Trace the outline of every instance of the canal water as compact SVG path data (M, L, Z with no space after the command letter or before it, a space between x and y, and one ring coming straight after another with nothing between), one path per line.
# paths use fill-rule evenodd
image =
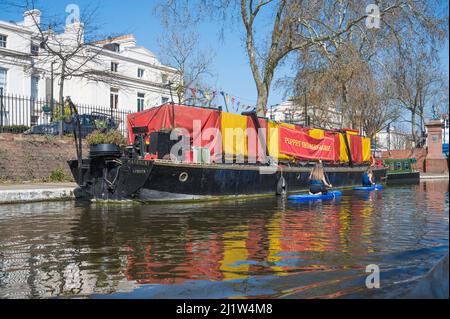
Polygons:
M341 200L298 204L275 198L188 204L130 205L89 205L70 202L42 203L0 206L0 298L42 298L65 297L110 298L335 298L382 298L399 297L448 253L449 227L449 211L448 180L404 186L393 186L377 192L361 193L346 191ZM380 289L366 288L367 265L376 265L380 270Z

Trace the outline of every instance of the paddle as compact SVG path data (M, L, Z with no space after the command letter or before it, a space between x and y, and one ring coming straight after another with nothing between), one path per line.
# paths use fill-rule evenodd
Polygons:
M330 181L326 172L325 173L325 169L323 170L325 179L329 185L332 185ZM321 160L320 161L319 163L322 165L323 169L324 167L324 166Z

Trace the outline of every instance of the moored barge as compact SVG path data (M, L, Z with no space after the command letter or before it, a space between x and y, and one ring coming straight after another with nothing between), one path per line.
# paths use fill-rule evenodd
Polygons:
M363 173L370 164L370 141L351 130L340 130L332 131L308 128L297 125L275 122L265 118L257 117L255 113L233 114L216 109L170 104L128 115L129 146L123 150L116 149L114 145L99 145L92 147L88 158L82 158L80 146L77 159L68 162L78 187L75 193L78 199L162 201L173 200L190 200L281 195L288 193L306 191L308 187L308 180L312 165L319 160L323 161L326 174L333 187L348 187L360 185ZM379 168L373 170L378 181L385 178L387 169Z

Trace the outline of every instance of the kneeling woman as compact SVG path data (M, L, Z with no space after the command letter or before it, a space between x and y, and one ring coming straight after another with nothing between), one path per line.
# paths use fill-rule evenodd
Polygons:
M375 182L372 169L369 167L365 173L363 174L362 183L364 187L370 187L375 185Z
M332 188L332 185L328 183L325 177L323 166L323 165L319 163L320 164L316 164L311 173L309 179L309 190L311 195L316 195L327 194L328 191L327 188Z

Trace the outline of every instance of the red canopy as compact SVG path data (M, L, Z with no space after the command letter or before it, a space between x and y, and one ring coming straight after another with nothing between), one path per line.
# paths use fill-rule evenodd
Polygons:
M217 144L222 142L220 138L216 138L221 129L221 112L213 109L206 109L176 105L167 104L159 107L146 110L141 112L128 115L127 119L128 133L129 131L128 143L133 144L136 136L132 131L132 127L148 127L148 133L167 128L182 128L188 131L189 135L192 140L194 146L210 147L211 155L215 155L214 148ZM221 151L221 143L217 148ZM194 133L194 126L198 126L196 129ZM172 117L175 110L175 118ZM212 129L209 133L207 129Z

